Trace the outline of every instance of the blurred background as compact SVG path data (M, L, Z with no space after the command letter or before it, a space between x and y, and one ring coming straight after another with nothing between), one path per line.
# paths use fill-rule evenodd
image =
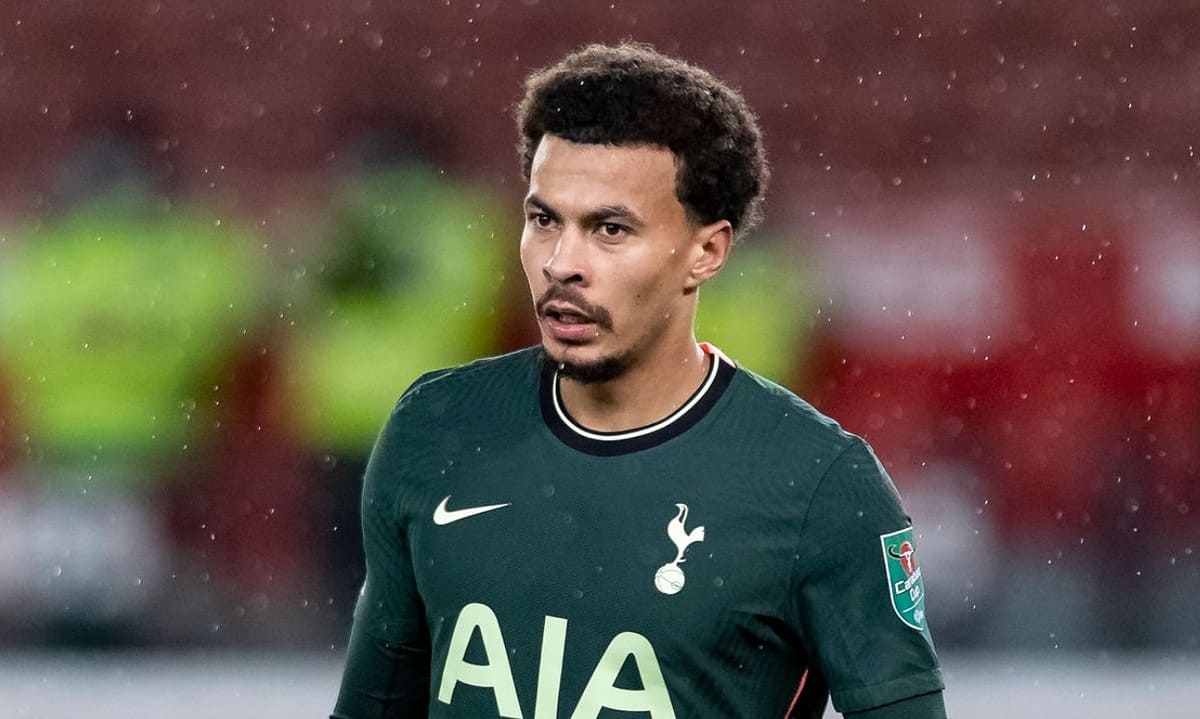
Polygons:
M701 294L701 335L747 366L790 387L874 445L918 525L932 629L951 676L976 685L948 696L969 716L985 716L998 681L1041 694L1053 717L1117 710L1113 684L1178 703L1200 695L1200 275L1200 4L1173 1L891 0L777 2L252 0L10 1L0 6L0 649L0 691L21 716L68 716L62 696L137 688L139 675L171 673L145 656L219 657L196 665L171 658L197 689L221 685L232 698L223 715L270 716L273 697L304 698L279 716L329 712L362 566L356 507L366 455L396 396L421 372L538 340L517 256L522 191L511 115L525 74L590 41L642 40L704 66L742 91L760 116L774 173L764 227L738 248L724 274ZM1051 665L1084 683L1056 695L1032 676Z

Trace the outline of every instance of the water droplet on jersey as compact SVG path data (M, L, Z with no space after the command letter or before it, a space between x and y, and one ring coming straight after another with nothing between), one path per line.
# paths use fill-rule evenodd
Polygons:
M719 588L723 586L724 582L723 578L718 576L719 577L714 578L713 582L714 586Z
M548 498L554 496L556 492L556 487L552 484L548 484L541 487L541 492L544 496Z

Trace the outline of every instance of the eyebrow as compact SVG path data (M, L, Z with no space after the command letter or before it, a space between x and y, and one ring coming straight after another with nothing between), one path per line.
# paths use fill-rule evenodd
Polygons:
M584 214L581 219L584 225L593 225L615 220L623 220L636 227L641 227L645 225L643 218L634 211L626 206L619 204L615 205L602 205ZM525 201L526 208L533 207L559 220L559 214L544 201L536 195L529 195Z
M536 209L556 219L560 219L558 213L536 195L531 194L525 200L524 205L527 211L530 209Z

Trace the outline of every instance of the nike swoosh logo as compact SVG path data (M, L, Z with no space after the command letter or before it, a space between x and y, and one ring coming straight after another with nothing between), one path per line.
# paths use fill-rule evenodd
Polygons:
M478 506L455 510L448 510L447 505L451 496L447 495L435 509L433 515L433 521L437 526L446 525L464 519L509 506L511 503L498 504Z

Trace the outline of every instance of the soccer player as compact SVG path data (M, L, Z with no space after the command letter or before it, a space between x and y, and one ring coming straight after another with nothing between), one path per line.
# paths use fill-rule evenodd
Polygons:
M759 130L742 97L706 72L640 45L590 46L529 77L518 113L523 167L529 182L520 252L542 337L540 346L427 374L404 392L381 434L366 472L362 506L367 575L358 603L335 718L442 717L554 719L728 717L820 717L830 693L837 710L856 719L943 717L942 681L927 627L913 531L890 480L867 445L788 391L741 367L692 334L699 288L724 266L736 239L754 224L768 175Z

